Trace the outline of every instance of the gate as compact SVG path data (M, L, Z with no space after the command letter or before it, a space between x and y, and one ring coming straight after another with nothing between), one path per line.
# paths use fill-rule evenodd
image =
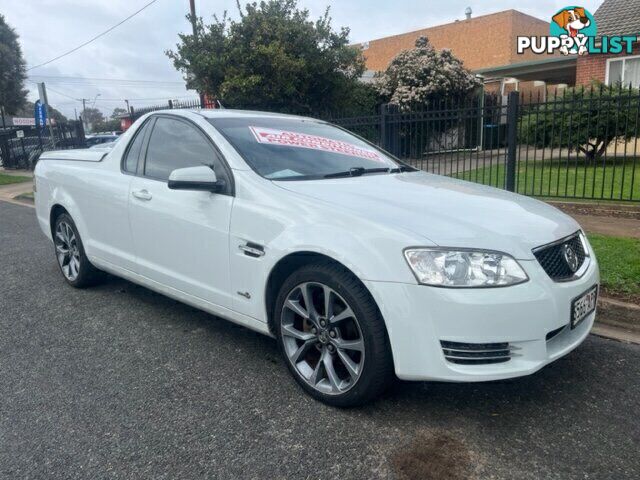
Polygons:
M73 121L53 126L51 130L48 128L44 129L31 126L19 127L11 127L4 129L0 129L0 165L6 169L29 169L33 167L39 156L43 151L50 150L78 148L85 148L84 130L80 121Z

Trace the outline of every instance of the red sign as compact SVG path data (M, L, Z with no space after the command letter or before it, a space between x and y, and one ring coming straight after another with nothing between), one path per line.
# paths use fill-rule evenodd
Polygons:
M249 127L256 139L259 143L310 149L363 158L384 163L385 159L377 152L373 150L357 146L347 142L332 139L324 137L288 131L252 126L253 127Z
M121 129L123 132L127 130L132 124L133 123L130 117L124 117L120 119L121 123Z

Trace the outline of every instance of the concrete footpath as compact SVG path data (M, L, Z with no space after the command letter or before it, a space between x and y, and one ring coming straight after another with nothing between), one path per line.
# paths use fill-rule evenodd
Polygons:
M32 206L33 202L16 198L22 195L31 193L33 189L32 182L28 181L26 182L16 183L4 185L0 185L0 200L16 204ZM0 173L4 175L18 176L33 177L33 172L26 170L5 170L0 167Z
M572 203L564 202L556 202L550 201L549 203L575 218L582 227L589 233L594 233L613 236L635 238L640 238L640 205L626 204L589 203L579 202Z

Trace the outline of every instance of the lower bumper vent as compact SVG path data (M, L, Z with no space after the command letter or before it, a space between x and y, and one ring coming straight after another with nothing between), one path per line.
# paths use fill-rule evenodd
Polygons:
M512 349L508 343L465 343L446 341L440 341L446 361L458 364L475 365L491 364L507 362L511 359Z
M563 326L547 333L546 336L546 341L550 341L551 339L555 337L559 334L564 330L565 326Z

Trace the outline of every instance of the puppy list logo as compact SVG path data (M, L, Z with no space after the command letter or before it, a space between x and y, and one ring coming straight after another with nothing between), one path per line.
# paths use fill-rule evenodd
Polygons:
M582 55L587 53L592 54L607 53L605 54L631 53L636 36L605 36L597 37L597 29L596 22L592 14L583 7L575 6L569 6L560 10L552 16L549 36L531 37L517 36L517 53L522 54L529 50L537 54L551 54L558 51L565 55L575 54Z

